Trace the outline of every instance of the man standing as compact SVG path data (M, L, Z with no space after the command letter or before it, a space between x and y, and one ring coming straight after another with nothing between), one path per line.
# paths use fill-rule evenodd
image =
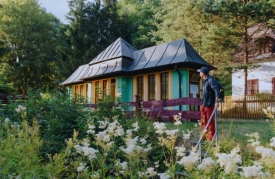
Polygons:
M200 71L200 77L203 79L202 84L202 99L201 118L201 126L202 130L205 130L205 127L214 109L214 108L219 106L219 96L220 96L219 92L219 88L216 82L211 75L210 77L209 74L209 69L206 67L202 67L202 68L197 70L199 73ZM214 119L213 118L209 125L208 129L206 129L208 132L208 139L211 140L212 140L215 134L216 128ZM206 139L206 136L204 136L204 139Z

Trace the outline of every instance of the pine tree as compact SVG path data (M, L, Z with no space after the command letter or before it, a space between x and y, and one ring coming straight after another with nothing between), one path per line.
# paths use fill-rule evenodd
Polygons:
M212 0L208 1L208 5L206 7L206 12L217 16L223 19L223 23L230 25L228 26L234 28L236 33L234 33L235 38L237 38L236 45L243 44L239 47L238 51L242 52L244 58L243 60L244 64L242 68L244 69L245 82L244 89L244 94L247 95L247 82L248 70L249 48L249 43L255 33L260 31L264 29L268 29L267 23L274 18L275 13L274 8L274 3L271 3L271 1L261 0L242 0L238 1L232 0L226 0L216 1ZM253 33L249 33L248 30L253 27L254 29Z

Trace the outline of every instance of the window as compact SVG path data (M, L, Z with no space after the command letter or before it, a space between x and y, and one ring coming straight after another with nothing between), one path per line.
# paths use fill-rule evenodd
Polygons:
M95 84L95 104L99 103L98 102L99 96L99 81L96 81Z
M88 84L86 84L86 98L88 98Z
M253 95L259 92L259 88L258 79L254 79L252 80L248 80L247 83L247 94L249 95Z
M80 85L80 96L83 96L83 92L84 88L83 90L83 85Z
M78 86L75 86L75 95L79 94L78 93Z
M149 96L149 100L155 100L155 75L153 74L151 75L149 75L148 78L148 88L149 86L148 92Z
M137 79L137 94L142 100L143 98L143 85L144 87L143 82L143 76L138 76Z
M103 80L103 97L104 99L107 93L107 80Z
M116 83L116 79L111 79L111 92L110 90L111 96L114 100L115 99L115 95Z
M275 77L273 77L272 80L272 94L275 95Z
M192 72L190 71L189 75L189 79L191 82L195 82L199 83L200 79L200 74L197 72Z
M169 89L168 76L168 72L164 73L161 73L161 99L164 100L169 99Z
M266 53L274 53L275 50L274 45L274 39L270 37L263 37L256 41L258 48L258 55Z

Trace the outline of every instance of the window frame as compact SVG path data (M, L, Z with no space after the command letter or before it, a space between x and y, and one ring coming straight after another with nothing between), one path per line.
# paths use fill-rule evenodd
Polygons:
M100 82L99 81L95 81L95 104L97 104L99 100L99 94Z
M156 88L155 90L156 86L156 76L155 74L152 74L148 75L148 100L155 100L156 98Z
M87 83L86 85L86 98L88 98L88 96L89 88L88 90L89 85Z
M144 76L137 76L137 94L142 100L144 97Z
M249 79L251 80L247 80L247 95L256 95L254 94L259 93L259 80L257 79Z
M163 72L165 73L160 73L160 83L161 87L160 85L161 88L160 92L161 92L160 96L161 100L168 100L169 98L169 73L167 72Z
M103 98L104 100L107 94L107 84L108 84L107 80L103 80Z
M83 97L84 93L84 85L80 85L80 96Z
M112 77L111 82L110 94L113 99L115 99L115 94L116 84L116 80L117 79L113 78Z

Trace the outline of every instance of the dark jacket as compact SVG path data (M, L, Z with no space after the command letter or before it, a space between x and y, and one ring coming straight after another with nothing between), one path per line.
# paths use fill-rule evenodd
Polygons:
M203 90L202 95L202 105L208 107L212 107L214 106L216 102L216 98L219 98L220 94L219 93L219 88L216 82L213 78L214 77L208 76L207 78L203 80L202 84Z

